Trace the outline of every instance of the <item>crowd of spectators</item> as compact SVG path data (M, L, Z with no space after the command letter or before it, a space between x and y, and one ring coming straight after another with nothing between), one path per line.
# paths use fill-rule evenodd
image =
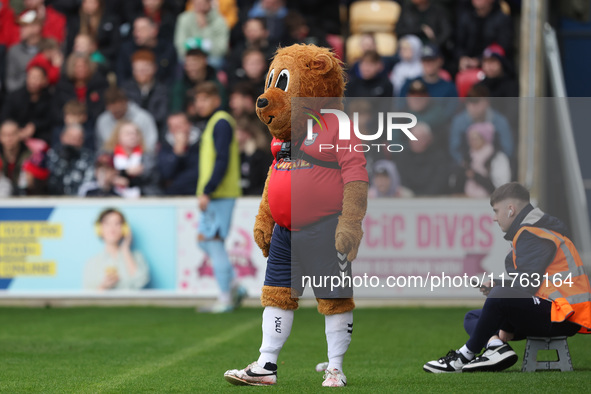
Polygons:
M196 90L203 82L213 82L219 90L222 106L237 120L235 134L241 153L241 185L245 195L260 195L272 157L269 148L270 136L254 113L256 98L262 93L267 69L276 47L305 42L332 47L341 57L349 30L338 10L347 9L353 1L225 0L0 0L0 195L45 195L137 197L143 195L194 195L198 176L198 148L203 121L196 106ZM495 0L399 0L402 11L393 33L398 36L398 50L395 56L380 55L373 32L363 34L363 55L348 64L347 97L396 97L396 105L416 113L419 123L412 131L421 137L415 142L405 142L405 155L368 158L372 197L455 194L481 196L510 179L515 170L515 106L496 104L493 98L518 96L512 18L503 7L514 3ZM481 69L482 80L470 89L464 103L459 101L454 76L470 69ZM361 101L357 112L372 112Z

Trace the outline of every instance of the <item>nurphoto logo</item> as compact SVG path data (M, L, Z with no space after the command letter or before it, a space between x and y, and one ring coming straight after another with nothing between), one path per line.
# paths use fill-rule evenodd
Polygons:
M305 145L311 145L315 140L318 134L313 132L314 120L321 130L328 128L327 123L322 114L332 114L337 117L339 126L338 139L342 141L349 141L351 138L351 124L353 124L353 131L356 137L363 141L376 141L381 138L386 129L386 139L391 142L395 131L402 131L410 141L417 141L417 139L410 130L417 124L417 119L415 115L407 112L378 112L378 129L374 134L363 133L359 129L359 113L353 112L353 123L345 112L335 109L321 109L320 113L308 107L303 107L311 112L304 112L312 118L307 120L307 137L304 143L309 142ZM363 143L359 144L345 144L347 145L320 144L319 151L335 149L337 152L343 150L359 152L368 152L373 149L380 150L385 149L390 152L402 152L403 146L399 144L373 143ZM398 122L404 118L410 122L402 123Z

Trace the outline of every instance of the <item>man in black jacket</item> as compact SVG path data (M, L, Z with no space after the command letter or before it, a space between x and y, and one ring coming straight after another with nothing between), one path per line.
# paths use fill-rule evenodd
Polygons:
M456 26L456 56L459 62L459 70L478 67L479 59L485 48L494 43L496 43L502 47L509 58L512 58L512 51L514 40L513 27L511 18L503 13L497 0L471 0L471 6L466 7L460 14Z
M470 338L459 350L450 352L444 357L426 363L423 368L426 372L440 373L486 371L498 371L511 367L519 358L506 341L522 339L528 336L569 336L590 329L591 313L582 304L591 305L589 280L583 269L579 255L566 235L567 231L563 223L556 218L544 213L531 205L529 192L520 183L512 182L499 187L492 194L490 200L494 213L494 219L505 234L504 238L513 243L513 251L508 254L505 261L508 281L488 281L480 286L487 299L482 309L469 312L465 317L464 326ZM563 270L567 260L574 286L568 285L566 271L561 274L562 285L556 285L554 271ZM560 309L573 312L560 317ZM481 356L476 357L483 347L487 347ZM544 279L547 272L550 279ZM575 299L569 296L576 293Z
M20 126L20 137L23 141L33 137L49 143L54 125L52 97L47 88L48 81L45 69L38 66L34 66L27 71L26 82L26 86L8 95L1 115L0 116L0 121L9 120L13 120Z
M162 143L158 158L158 166L161 174L163 185L162 189L166 195L194 195L196 189L198 177L199 151L199 144L200 130L190 124L186 114L180 112L169 115L167 123L168 125L168 130Z

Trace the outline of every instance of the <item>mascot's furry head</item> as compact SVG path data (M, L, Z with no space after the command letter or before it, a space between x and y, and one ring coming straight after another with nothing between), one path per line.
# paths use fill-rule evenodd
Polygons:
M342 66L342 62L328 49L311 45L296 44L285 48L278 49L270 66L266 79L265 91L256 101L256 112L260 120L267 125L271 134L278 139L288 141L293 138L298 139L306 134L304 114L295 114L292 121L291 98L296 97L312 97L339 98L344 96L345 84L345 76ZM322 107L321 100L314 100L315 106ZM292 122L302 127L296 127L292 134ZM333 103L329 106L335 109L334 100L326 100Z

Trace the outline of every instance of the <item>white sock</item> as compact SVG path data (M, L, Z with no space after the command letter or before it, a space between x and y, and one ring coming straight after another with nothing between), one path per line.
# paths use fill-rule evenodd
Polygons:
M231 303L231 293L229 292L221 292L218 297L218 302L225 305L230 305Z
M262 332L263 334L262 343L260 349L260 356L257 363L263 368L267 362L277 364L278 355L290 334L293 322L294 314L294 310L283 310L279 308L266 306L263 312Z
M500 339L493 339L488 342L486 346L487 349L492 346L499 346L503 345L503 341Z
M474 358L475 354L475 353L469 350L466 345L463 345L459 350L459 351L467 360L471 360Z
M329 364L327 369L335 368L342 371L343 358L350 344L353 327L353 311L343 313L325 316L325 330L327 342Z

